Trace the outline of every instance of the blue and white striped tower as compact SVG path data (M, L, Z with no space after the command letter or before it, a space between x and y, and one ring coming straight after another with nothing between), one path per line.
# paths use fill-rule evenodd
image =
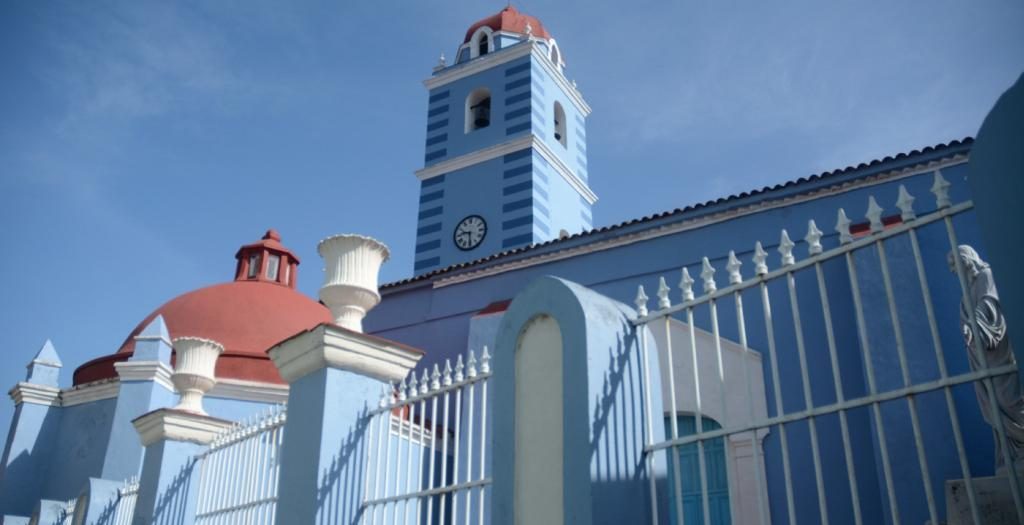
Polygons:
M591 109L564 71L565 61L555 40L536 19L510 7L471 26L451 66L442 58L425 84L429 97L424 167L415 173L421 184L414 271L419 274L515 248L586 230L592 226L591 206L597 199L588 186L585 124Z

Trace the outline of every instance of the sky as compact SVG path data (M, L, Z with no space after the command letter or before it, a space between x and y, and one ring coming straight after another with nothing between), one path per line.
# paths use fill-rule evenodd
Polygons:
M0 275L7 276L0 299L0 385L5 389L24 379L24 366L49 337L63 360L62 385L70 385L72 371L85 361L115 351L135 325L157 306L184 292L233 278L235 250L274 227L301 259L299 288L314 297L322 275L315 243L333 233L362 233L388 244L393 258L382 267L382 282L411 276L418 193L414 171L422 166L427 94L422 84L442 51L451 59L470 24L503 8L505 1L435 1L296 2L219 0L212 2L0 2L0 224L8 252L0 258ZM590 184L600 199L593 210L596 227L974 135L996 99L1024 70L1024 3L1013 1L658 2L528 1L512 4L541 19L563 52L567 71L594 110L587 126ZM14 406L0 401L0 427L8 428Z

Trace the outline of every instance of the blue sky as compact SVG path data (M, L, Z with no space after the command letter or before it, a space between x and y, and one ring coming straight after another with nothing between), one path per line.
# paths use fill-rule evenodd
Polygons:
M232 278L234 251L273 226L302 259L299 288L314 296L321 277L315 242L331 233L358 232L379 238L391 247L393 258L382 270L383 281L397 280L411 274L418 186L412 172L422 165L427 96L422 84L441 51L451 58L469 24L504 7L504 2L268 2L250 0L194 3L146 2L5 2L0 5L0 217L8 251L0 264L7 283L0 297L0 383L5 389L24 377L23 365L49 337L65 362L64 382L81 362L114 351L140 318L176 294ZM558 40L572 77L594 109L587 130L591 185L600 198L593 219L600 226L975 134L990 106L1024 69L1024 4L1009 1L833 2L530 2L513 3L541 19ZM7 427L13 408L0 402L0 426Z

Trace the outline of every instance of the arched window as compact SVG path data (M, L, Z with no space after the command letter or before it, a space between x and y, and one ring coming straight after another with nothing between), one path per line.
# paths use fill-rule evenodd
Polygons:
M554 107L554 137L563 147L567 147L566 115L563 108L559 102L555 102Z
M729 492L726 469L726 451L724 438L720 437L704 441L704 457L711 524L731 524L729 501ZM698 443L691 443L677 448L684 519L684 523L704 523L699 460L700 462ZM674 462L670 455L668 460L669 508L674 510L670 513L670 523L678 525L675 510L675 483ZM693 436L696 432L696 418L691 415L677 415L678 437ZM701 419L703 431L708 432L720 429L719 423L703 415ZM665 420L666 435L671 435L671 419L667 416Z
M490 91L486 88L481 87L473 91L466 99L465 112L465 133L488 127L490 123L491 103L491 98Z
M470 57L473 58L485 55L494 50L494 44L492 35L493 31L489 26L482 26L474 33L470 40Z

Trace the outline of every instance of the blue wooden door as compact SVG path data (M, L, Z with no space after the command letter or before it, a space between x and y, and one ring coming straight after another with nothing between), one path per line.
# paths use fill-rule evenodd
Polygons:
M707 478L710 521L711 525L726 525L731 523L729 505L729 495L726 471L724 438L720 438L704 441L705 465ZM677 448L680 468L681 489L685 525L703 525L703 506L700 481L700 464L697 444L693 443ZM674 464L669 455L668 467L670 524L677 525L678 520L675 511L675 485ZM676 418L680 437L692 435L696 432L696 417L689 415L680 415ZM717 422L702 416L702 428L706 432L721 428ZM671 420L666 418L666 436L671 434Z

